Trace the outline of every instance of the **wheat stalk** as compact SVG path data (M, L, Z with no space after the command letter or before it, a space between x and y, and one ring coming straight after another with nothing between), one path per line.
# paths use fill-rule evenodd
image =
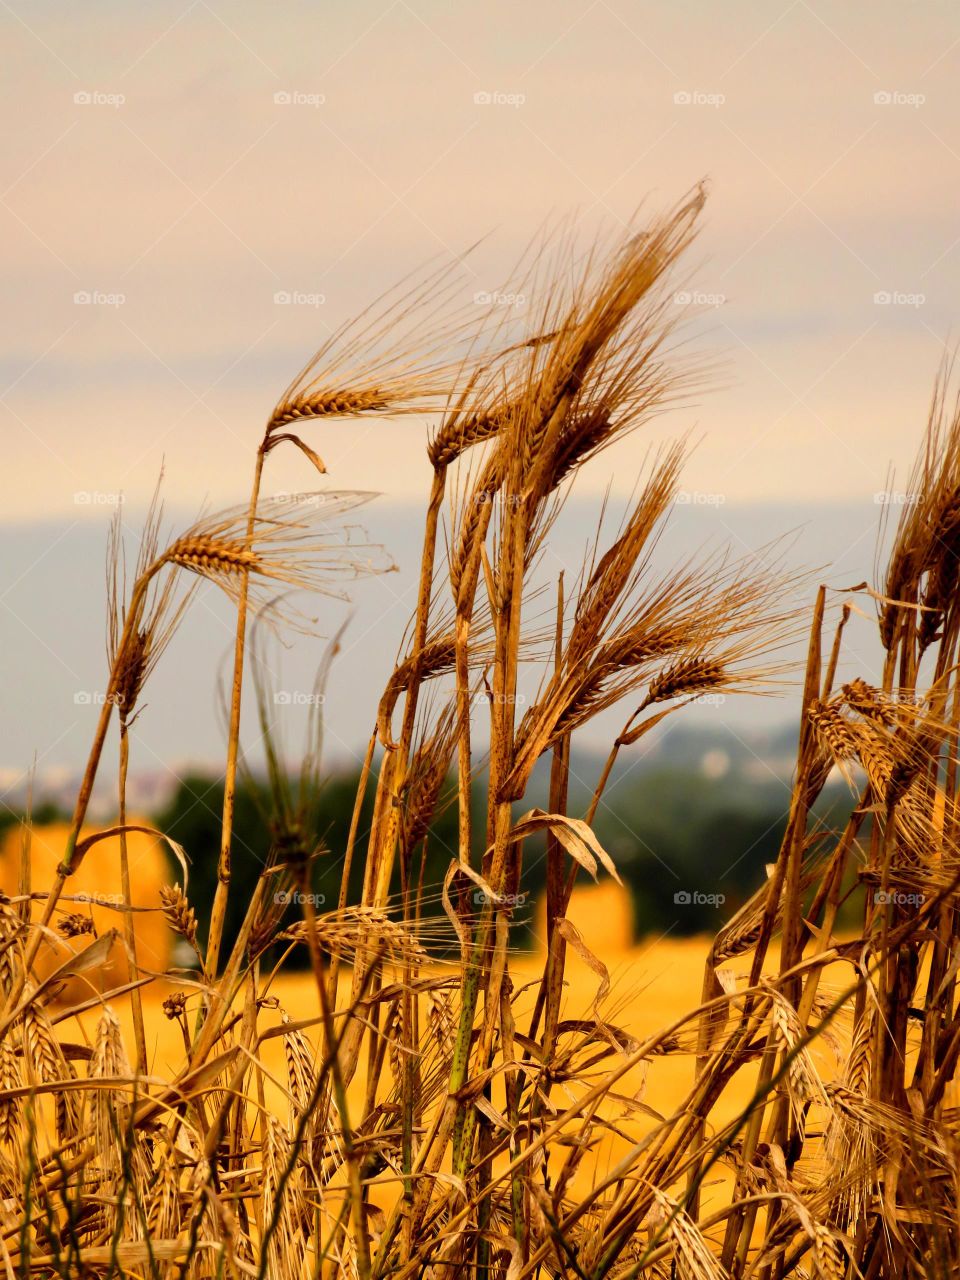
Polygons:
M618 870L593 828L618 758L698 695L770 690L779 648L793 636L797 579L766 553L752 563L718 552L665 567L659 538L678 484L682 446L653 455L637 497L611 538L601 520L580 569L560 577L548 643L534 610L535 570L566 488L607 447L677 400L698 376L670 346L677 316L667 274L695 234L701 191L603 251L537 251L522 278L533 299L528 328L485 315L468 336L442 271L389 296L365 319L340 331L282 395L259 444L251 499L164 541L154 507L128 588L115 527L108 576L108 691L78 795L63 862L48 893L33 884L26 827L16 901L0 902L0 1255L11 1274L391 1276L714 1276L777 1280L793 1275L902 1277L960 1269L957 1193L960 941L960 612L957 607L960 420L940 379L907 505L876 583L883 676L845 676L853 596L814 595L794 772L782 845L766 879L714 936L700 1000L637 1042L622 1025L604 956L593 954L566 915L580 870ZM384 562L341 525L366 494L262 496L263 465L274 449L293 443L317 471L325 464L299 432L308 421L421 410L440 414L426 444L430 475L414 615L380 699L352 812L336 910L318 912L309 888L323 831L316 722L292 782L269 713L262 650L253 666L269 769L263 796L274 841L228 953L222 956L239 766L239 718L248 618L299 626L291 607L268 608L288 588L324 597ZM138 966L125 839L129 726L190 593L207 579L238 607L216 897L202 918L178 884L161 889L163 919L201 961L160 1006L184 1033L182 1061L150 1064L143 988L154 976ZM81 834L114 706L120 722L120 866L131 981L57 1008L64 980L91 980L117 935L93 936L91 915L64 908L63 885L101 833ZM531 984L516 958L521 897L542 836L547 856L547 948ZM581 818L570 812L580 731L622 701L624 718ZM306 949L316 1005L280 1007L288 953ZM688 1084L666 1110L649 1087L665 1054L690 1058ZM587 1010L570 1007L570 957L593 970L600 991ZM550 752L546 810L526 798L534 768ZM137 1046L132 1070L114 1008L129 998ZM457 846L442 851L436 819L448 803L457 809ZM282 920L279 889L302 889L302 919ZM848 803L826 788L834 766L857 785ZM50 978L34 964L47 944L67 956ZM442 884L430 880L439 853L451 855ZM487 760L475 726L482 713L490 722ZM537 694L520 713L524 667ZM195 998L201 1015L191 1031L185 1010ZM364 858L359 901L352 870Z

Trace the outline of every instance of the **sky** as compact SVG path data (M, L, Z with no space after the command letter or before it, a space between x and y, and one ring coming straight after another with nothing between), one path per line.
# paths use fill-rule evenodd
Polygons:
M73 666L69 624L53 635L36 629L122 495L133 519L165 467L165 495L177 512L242 499L263 421L285 385L328 334L402 276L429 260L455 262L480 239L462 265L464 302L497 288L541 228L573 218L586 238L620 229L639 209L665 209L703 178L711 196L674 299L695 347L720 362L716 389L658 423L652 436L692 432L699 442L685 477L689 492L716 494L718 514L789 505L790 516L843 507L851 544L864 551L890 464L902 478L919 442L933 380L960 322L960 229L956 224L960 139L955 87L960 59L960 11L951 3L626 3L622 0L474 5L362 0L349 5L162 0L147 5L1 0L4 134L0 167L0 265L5 299L0 364L0 518L5 584L0 584L0 653L18 656L18 683L55 720L45 663ZM320 427L313 438L337 487L376 490L412 523L427 482L424 421ZM648 439L636 437L583 474L580 497L631 492ZM32 741L17 698L6 698L4 768L37 750L58 759L51 733ZM303 487L303 461L291 453L271 459L268 492ZM70 674L75 688L94 681L83 671Z
M76 513L75 492L147 496L165 458L169 491L180 501L232 501L247 485L251 450L264 417L286 383L327 333L416 265L488 238L467 269L467 296L496 287L539 227L574 214L585 233L617 227L642 204L662 209L706 176L713 192L690 264L695 333L726 363L722 388L672 426L703 430L691 483L706 476L732 500L845 497L879 488L878 471L910 460L937 365L957 328L960 240L956 219L960 142L955 86L960 57L960 11L950 3L586 3L451 5L361 0L351 5L156 2L146 5L5 0L0 10L6 59L0 251L6 299L0 380L5 448L0 507L6 520ZM420 450L394 447L395 427L354 427L325 436L322 452L338 485L382 489L392 498L419 496L425 475ZM613 469L630 488L630 465Z

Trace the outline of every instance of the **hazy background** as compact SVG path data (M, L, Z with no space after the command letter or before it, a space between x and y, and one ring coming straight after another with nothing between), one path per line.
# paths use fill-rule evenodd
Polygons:
M847 586L870 574L888 463L902 480L921 433L933 378L960 317L959 118L960 12L950 3L540 3L455 6L425 3L117 3L0 2L5 60L0 256L5 298L0 364L0 544L0 762L2 803L12 804L35 753L41 778L65 793L86 752L103 678L103 560L106 525L120 493L132 537L163 461L171 519L244 498L262 421L286 383L328 332L415 265L487 238L464 265L466 298L495 288L541 226L576 213L586 234L619 226L644 201L662 208L706 175L713 191L677 306L690 309L692 342L725 361L721 389L601 458L584 476L559 532L551 569L579 564L604 486L626 498L649 440L691 430L701 440L686 474L687 491L714 497L677 509L671 553L727 538L743 552L792 529L791 560L824 567L817 576ZM400 574L362 585L325 709L331 758L348 765L361 747L410 607L428 424L412 421L313 428L333 486L382 491L363 518L399 561ZM197 764L218 767L221 738L212 687L230 642L230 611L207 589L153 681L136 733L135 764L147 796ZM695 709L691 723L729 734L762 764L792 712L790 701L739 700ZM279 687L308 689L321 646L297 643ZM305 471L292 451L271 458L267 492L303 487ZM853 639L870 671L872 631L866 619ZM256 759L256 731L245 723L244 746Z

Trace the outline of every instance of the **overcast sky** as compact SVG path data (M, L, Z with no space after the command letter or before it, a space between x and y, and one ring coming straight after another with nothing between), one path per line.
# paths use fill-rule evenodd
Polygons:
M839 497L876 490L888 458L902 465L911 456L938 361L960 318L960 230L956 219L960 150L956 87L960 55L960 11L954 3L626 3L622 0L452 5L409 0L360 0L348 5L155 0L149 5L4 0L4 130L0 249L6 300L0 374L5 454L0 480L0 511L6 521L56 513L78 515L75 492L148 494L163 456L175 500L231 500L246 488L253 442L275 396L330 329L414 265L492 234L469 267L468 289L493 288L543 221L577 211L585 230L618 225L645 199L662 207L707 175L713 187L702 238L694 251L692 289L708 300L697 331L728 363L727 387L669 426L699 425L706 434L690 479L738 499ZM395 446L396 427L327 431L321 447L336 484L383 489L394 499L422 492L420 450ZM619 485L629 490L640 441L614 467ZM294 479L298 462L277 461L277 486ZM306 295L311 302L275 303L275 294Z
M0 645L17 659L19 697L7 700L5 766L23 766L35 748L57 760L56 727L70 690L99 687L57 612L58 581L105 523L114 494L125 492L131 513L142 508L165 458L167 498L179 512L243 498L263 420L285 384L332 329L416 265L487 239L464 266L464 298L494 289L542 225L576 215L586 236L619 228L641 203L663 209L706 176L712 193L676 306L689 308L696 344L726 361L722 389L664 421L663 435L694 429L703 439L686 473L689 490L721 495L726 511L764 502L763 535L771 533L771 502L813 512L818 502L855 504L844 522L858 556L867 557L888 462L903 476L921 432L934 375L960 324L960 125L956 89L960 59L960 11L954 3L684 3L593 0L457 5L400 0L339 4L156 0L148 5L0 0L4 53L0 260L5 296L0 364L0 532L5 546ZM383 490L404 547L403 504L424 494L423 422L316 427L313 438L337 487ZM579 493L632 490L646 442L636 438L586 472ZM266 492L303 486L302 458L271 457ZM23 731L30 707L43 709L39 742ZM386 666L399 641L400 623L380 652Z

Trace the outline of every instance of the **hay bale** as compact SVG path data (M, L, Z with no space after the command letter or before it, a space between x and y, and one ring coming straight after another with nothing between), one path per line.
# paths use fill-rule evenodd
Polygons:
M164 847L152 836L139 832L128 832L127 840L133 906L156 908L160 907L159 888L172 879ZM73 938L62 938L55 925L70 912L92 918L97 936L113 928L124 931L124 914L104 907L62 901L51 922L58 939L43 940L34 969L41 979L67 960L70 951L79 951L96 936L90 933ZM75 874L68 880L64 895L87 894L113 898L122 903L118 836L111 836L91 847ZM53 883L57 867L62 860L69 828L66 823L52 823L33 828L30 855L32 891L43 891ZM145 970L164 971L170 962L172 935L161 912L133 913L138 962ZM71 980L60 995L63 1000L74 1002L88 997L95 991L104 991L128 981L126 954L122 940L117 940L100 974L88 974ZM0 849L0 890L11 897L18 892L21 834L18 827L8 831ZM86 836L103 827L86 829L82 835ZM35 917L43 907L38 904L34 909Z
M578 884L574 889L566 915L576 927L588 948L601 957L617 952L629 950L634 943L634 907L630 889L608 879L595 884ZM546 943L546 897L542 894L537 904L534 926L537 938Z

